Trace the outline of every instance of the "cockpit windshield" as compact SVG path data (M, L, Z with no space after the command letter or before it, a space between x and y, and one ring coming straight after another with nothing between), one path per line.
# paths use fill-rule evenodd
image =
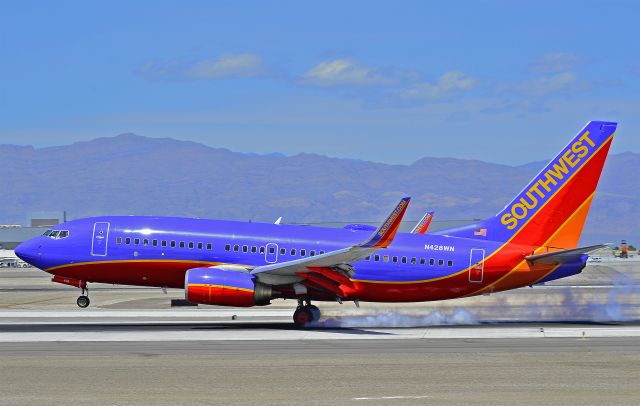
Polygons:
M67 230L53 230L49 229L44 232L43 235L44 236L54 239L61 239L65 238L69 236L69 231Z

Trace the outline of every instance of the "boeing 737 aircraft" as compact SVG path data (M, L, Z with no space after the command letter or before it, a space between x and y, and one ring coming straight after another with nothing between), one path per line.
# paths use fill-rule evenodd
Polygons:
M452 299L513 289L579 274L585 266L589 252L602 246L576 248L617 124L612 122L592 121L510 202L495 216L471 225L426 234L397 232L411 198L403 198L387 218L373 233L368 226L350 225L343 229L167 217L114 216L86 218L66 222L19 246L15 253L25 261L53 275L53 281L78 287L83 291L76 304L81 307L89 306L88 282L179 288L184 288L186 299L194 303L225 306L263 306L278 298L296 299L299 304L292 317L296 325L302 326L321 317L319 310L311 301L334 301L407 302Z

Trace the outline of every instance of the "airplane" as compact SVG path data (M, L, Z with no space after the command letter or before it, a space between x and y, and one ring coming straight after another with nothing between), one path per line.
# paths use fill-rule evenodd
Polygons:
M425 234L427 231L433 218L434 212L430 211L431 212L427 212L411 231L411 234Z
M293 299L299 301L293 316L294 324L301 327L320 319L320 309L312 301L395 302L437 301L492 293L534 285L580 273L585 266L589 253L603 246L578 247L578 242L617 126L615 122L591 121L496 215L470 225L423 234L397 233L411 198L404 197L375 231L357 224L340 228L306 227L291 225L168 217L130 216L108 216L79 219L62 223L17 247L16 254L25 261L53 275L52 281L78 287L83 291L76 304L82 308L89 306L88 283L99 283L184 288L186 300L200 304L243 307L269 305L273 299Z

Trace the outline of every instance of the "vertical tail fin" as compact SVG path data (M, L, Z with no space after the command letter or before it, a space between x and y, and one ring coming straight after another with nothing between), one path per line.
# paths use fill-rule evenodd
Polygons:
M603 167L618 123L613 122L591 121L569 143L522 191L495 216L468 226L436 232L440 234L470 238L478 238L499 241L507 241L529 245L557 247L567 249L576 247Z

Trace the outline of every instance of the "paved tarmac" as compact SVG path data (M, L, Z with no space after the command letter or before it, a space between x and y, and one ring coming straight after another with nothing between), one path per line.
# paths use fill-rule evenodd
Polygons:
M77 405L139 405L143 404L166 405L220 404L261 405L317 405L326 404L349 405L511 405L515 404L532 405L637 405L640 397L640 346L637 338L575 339L517 339L472 340L454 339L417 340L220 341L65 343L53 342L0 344L0 404Z
M182 297L183 291L170 289L166 296L160 289L91 285L92 307L79 310L75 305L76 289L51 283L47 274L36 270L0 270L0 404L76 405L219 404L263 405L368 404L376 405L469 404L480 405L545 404L582 405L637 405L640 398L640 269L637 264L590 265L582 275L547 286L451 301L413 304L363 304L359 309L350 304L320 303L324 317L310 329L296 329L290 323L294 301L277 301L265 308L234 309L205 306L171 309L169 299Z

